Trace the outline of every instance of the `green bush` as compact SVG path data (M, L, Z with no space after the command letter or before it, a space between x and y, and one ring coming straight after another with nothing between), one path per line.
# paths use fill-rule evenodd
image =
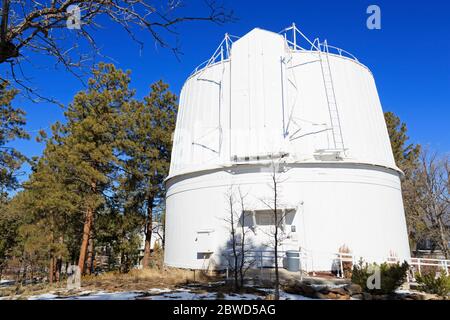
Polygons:
M361 286L364 291L373 294L390 294L392 293L405 282L409 266L406 261L401 264L398 263L394 264L382 263L381 265L364 263L361 259L358 265L354 265L352 273L352 282ZM368 278L373 277L369 280L372 280L374 275L374 270L379 270L379 276L380 284L379 288L368 288L367 283Z
M450 292L450 275L446 275L445 270L443 270L438 278L436 275L436 272L432 271L422 275L418 274L417 273L415 277L417 282L420 286L421 290L428 293L436 294L443 297L448 295Z

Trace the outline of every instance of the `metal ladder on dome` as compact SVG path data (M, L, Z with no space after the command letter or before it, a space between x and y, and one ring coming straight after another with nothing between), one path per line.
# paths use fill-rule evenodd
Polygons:
M334 150L345 151L339 115L334 88L331 71L329 60L329 51L326 39L322 44L324 51L322 51L321 44L319 43L319 50L318 50L321 66L323 78L329 110L334 148Z

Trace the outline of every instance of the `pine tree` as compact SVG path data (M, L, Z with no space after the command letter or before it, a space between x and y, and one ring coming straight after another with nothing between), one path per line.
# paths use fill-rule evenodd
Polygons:
M421 150L421 146L417 144L409 144L408 142L409 138L407 134L407 127L405 123L401 122L400 118L391 112L387 112L384 114L392 149L395 161L398 167L403 171L404 175L402 178L402 193L410 241L412 246L422 238L425 228L424 222L422 218L417 216L416 203L416 194L415 189L414 174L419 165L419 158Z
M407 175L413 169L417 166L420 152L420 145L414 144L408 144L409 138L407 134L407 127L405 123L401 122L400 118L391 112L384 112L385 119L389 135L394 158L398 167Z
M145 214L146 221L144 227L145 235L143 266L148 268L150 260L151 241L155 209L163 201L165 194L164 180L167 176L169 171L172 142L172 136L175 126L177 106L177 97L168 90L168 85L161 81L151 84L151 92L144 98L144 102L137 102L125 105L122 112L123 120L123 127L127 129L124 135L123 152L125 157L124 166L124 175L122 179L122 188L129 197L128 205L133 206Z
M120 135L118 118L120 110L124 104L130 103L134 93L129 87L130 80L129 73L117 69L111 64L101 63L93 72L93 77L89 80L87 90L77 93L65 114L67 121L65 125L55 124L52 139L54 144L59 145L59 166L64 173L67 182L76 185L76 190L71 191L78 193L82 199L81 203L84 213L83 233L80 248L78 265L83 274L88 256L94 254L88 249L95 246L89 246L89 242L94 240L93 235L95 215L96 211L112 191L117 174L117 169L119 161L116 150ZM87 268L86 272L90 273L90 268Z
M25 112L18 108L14 108L12 104L15 97L19 91L9 88L8 82L1 82L0 85L0 279L8 258L10 258L12 250L16 243L18 225L16 220L9 212L9 193L18 187L18 179L19 170L25 160L24 156L9 144L16 139L26 139L29 137L24 129L25 123Z
M7 192L17 187L17 173L26 157L7 144L16 139L28 139L29 137L24 129L25 123L25 112L18 108L13 108L12 103L18 91L14 89L10 89L7 82L1 82L0 85L0 197L1 197L0 201L5 199Z
M87 89L77 93L65 113L65 123L56 122L52 127L52 135L48 138L43 131L39 140L45 142L45 148L41 157L32 161L32 173L19 192L0 208L0 275L7 261L19 261L19 283L28 276L32 277L37 272L46 272L49 283L58 280L63 263L73 263L77 260L82 273L89 273L93 268L96 250L110 250L111 262L120 262L120 271L126 272L138 263L142 229L145 229L145 266L149 265L153 219L157 210L163 220L164 180L169 170L173 130L175 125L177 97L168 90L168 85L160 81L152 84L150 94L141 101L134 99L134 91L129 88L130 74L122 71L109 64L99 64L89 81ZM27 137L21 129L23 125L23 112L16 115L16 126L7 137ZM3 105L11 110L12 93ZM10 179L7 185L11 187L16 183Z

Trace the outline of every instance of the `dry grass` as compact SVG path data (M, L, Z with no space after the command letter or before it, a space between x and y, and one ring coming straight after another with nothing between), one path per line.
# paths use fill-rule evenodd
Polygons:
M194 283L206 284L211 281L216 281L219 279L214 276L209 276L200 271L172 268L166 268L162 269L156 268L149 268L151 269L132 270L128 273L108 272L98 275L83 276L81 283L81 291L104 291L108 292L117 291L145 291L153 288L168 289L173 289L179 286ZM8 296L15 299L24 299L30 296L52 292L61 296L71 295L77 292L67 290L65 280L59 283L51 284L45 283L25 285L18 287L14 285L6 287L0 289L0 297L4 297Z
M183 269L171 268L166 268L162 269L156 268L149 268L151 269L132 270L128 273L109 272L96 276L85 276L82 280L82 289L87 290L126 291L132 290L137 291L148 290L154 288L174 288L180 285L183 285L195 282L203 283L217 280L217 278L213 276L206 276L203 272Z
M57 291L65 289L66 283L62 282L60 283L49 284L47 283L43 283L28 285L24 285L20 286L14 285L4 287L0 289L0 297L12 297L20 299L25 299L30 296L44 294L53 291Z

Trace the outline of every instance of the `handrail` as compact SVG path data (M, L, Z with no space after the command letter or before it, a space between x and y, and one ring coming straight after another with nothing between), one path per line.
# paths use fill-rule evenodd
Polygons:
M295 23L279 32L279 34L283 34L285 42L292 51L302 50L300 51L323 52L322 46L326 46L325 50L332 50L331 54L335 54L345 58L349 58L357 62L359 62L355 56L349 52L341 48L334 46L322 43L317 38L312 41L296 27ZM190 77L199 71L219 61L224 61L229 59L231 50L231 46L233 42L232 38L239 39L239 37L226 33L219 45L210 58L198 65L190 75ZM310 46L308 49L301 47L297 42L297 35L304 39ZM288 39L287 34L292 30L292 40Z
M298 50L305 51L312 51L323 52L322 48L325 44L325 50L330 49L335 52L331 52L329 53L340 55L338 56L349 58L359 62L355 56L349 52L343 49L337 47L326 44L324 42L320 43L319 39L317 38L312 41L305 35L296 27L295 22L291 26L286 28L279 32L279 33L284 35L284 38L290 49L294 51ZM310 45L310 49L306 49L300 46L297 42L297 33ZM292 31L292 40L288 39L287 35L289 31Z
M200 64L198 65L190 75L191 76L195 74L202 69L203 69L217 62L222 61L228 60L230 56L231 46L233 42L232 38L236 38L239 39L239 37L231 35L227 33L226 33L224 37L215 51L211 57Z
M330 45L327 44L328 49L331 49L337 51L337 53L340 55L338 56L350 58L356 61L358 61L358 60L354 55L347 51L343 49ZM333 55L333 52L329 52L332 53ZM320 44L323 45L323 43Z
M352 267L362 259L366 261L369 257L363 257L350 253L343 253L339 252L335 253L329 253L325 252L313 254L312 251L302 247L299 251L301 266L306 266L306 268L301 267L302 272L303 271L309 272L307 267L310 261L313 264L314 257L321 255L328 255L339 267L338 277L344 278L344 269L343 262L352 262ZM450 260L446 259L426 258L418 258L414 257L407 260L408 265L409 264L412 277L411 278L414 282L416 270L420 274L422 274L422 267L427 266L435 267L446 271L446 275L450 275ZM246 257L258 259L259 264L259 268L263 268L263 259L266 258L274 259L274 250L270 248L266 250L250 250L246 251ZM401 262L396 256L390 256L383 259L387 264L395 264ZM278 260L285 258L286 250L278 250ZM408 276L408 282L410 279Z

